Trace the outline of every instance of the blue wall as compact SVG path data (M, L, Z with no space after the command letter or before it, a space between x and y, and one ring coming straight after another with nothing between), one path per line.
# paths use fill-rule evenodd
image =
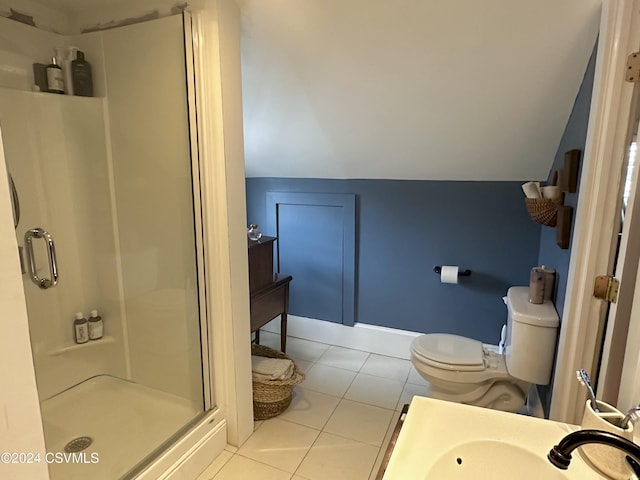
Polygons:
M497 344L501 325L507 320L502 297L510 285L528 285L529 270L538 263L541 227L528 218L520 182L478 182L248 178L247 183L247 223L256 223L266 227L266 192L352 193L356 195L356 322L420 332L442 332L458 334ZM438 276L432 271L435 265L455 265L473 270L472 277L461 279L458 285L441 284ZM270 235L276 234L265 227L264 232ZM305 315L313 318L313 311ZM299 219L303 229L304 219Z
M555 157L554 163L549 173L550 182L555 171L562 168L564 164L564 155L567 150L578 149L584 154L595 70L596 52L597 44L594 49L585 73L583 81ZM554 301L558 314L562 317L567 285L567 278L571 249L562 250L556 245L555 234L555 229L547 227L541 227L540 244L538 263L556 269L556 283ZM572 194L566 193L564 204L573 207L573 212L571 234L571 244L573 239L575 216L580 186L578 181L578 191ZM578 180L581 176L583 159L581 155Z

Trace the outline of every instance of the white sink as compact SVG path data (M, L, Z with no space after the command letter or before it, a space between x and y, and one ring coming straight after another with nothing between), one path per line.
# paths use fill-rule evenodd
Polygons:
M455 446L438 457L426 473L425 479L445 479L468 480L517 478L523 480L537 480L541 479L550 480L565 480L571 478L560 470L550 465L547 459L519 446L494 440L476 440ZM514 465L520 467L527 466L524 471L514 476ZM496 462L496 458L509 459L506 461Z
M546 457L550 449L569 433L576 430L577 426L504 412L421 397L414 397L386 470L384 480L436 479L441 480L513 480L565 480L569 479L592 480L604 479L585 462L578 450L572 454L573 459L568 470L564 471L553 466Z

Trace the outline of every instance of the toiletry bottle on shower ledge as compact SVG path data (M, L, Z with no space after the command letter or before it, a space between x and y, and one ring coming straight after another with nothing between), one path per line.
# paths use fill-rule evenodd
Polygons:
M72 68L72 61L76 60L77 56L78 47L70 46L66 48L66 51L63 55L63 59L61 63L64 77L64 82L65 94L70 95L74 95L73 81Z
M90 340L95 340L99 339L103 337L103 323L102 319L98 314L98 310L92 310L91 315L88 320L88 335Z
M76 314L76 319L74 322L74 338L76 343L81 344L85 343L89 341L89 335L88 322L81 311Z
M76 59L71 61L71 71L74 93L74 95L81 96L86 96L90 97L93 96L93 90L92 71L90 63L85 60L84 52L78 50L76 53Z
M53 93L64 94L64 81L62 67L58 64L58 60L55 55L52 59L50 64L46 66L47 84L47 91Z

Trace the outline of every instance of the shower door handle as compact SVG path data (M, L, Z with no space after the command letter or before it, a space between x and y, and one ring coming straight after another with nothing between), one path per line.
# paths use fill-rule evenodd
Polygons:
M32 281L42 289L47 289L56 286L58 279L58 272L54 241L50 233L40 228L33 228L25 232L24 239L26 254L27 252L29 273ZM47 248L47 253L50 275L49 279L38 277L33 245L33 238L39 239L41 238L45 240Z

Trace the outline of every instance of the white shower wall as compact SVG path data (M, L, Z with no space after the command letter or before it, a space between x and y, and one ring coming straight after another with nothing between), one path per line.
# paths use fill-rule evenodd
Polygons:
M119 313L120 300L117 271L114 266L115 250L109 194L109 179L106 159L103 99L66 98L49 94L16 91L2 88L0 92L0 120L3 129L7 163L19 193L21 217L17 231L18 243L24 245L23 233L30 228L40 227L50 232L55 240L60 279L56 287L44 291L23 274L33 352L40 398L45 399L89 377L103 373L119 376L126 376L123 331ZM105 339L78 346L73 340L73 321L78 310L86 314L96 307L105 318ZM37 248L38 276L49 277L45 253ZM42 247L42 241L34 240L35 246Z
M56 242L60 273L59 286L43 291L24 276L40 399L45 399L93 375L110 374L202 403L202 384L193 217L191 203L191 182L182 25L180 15L128 27L70 37L51 34L0 17L0 64L19 67L15 76L1 77L0 100L0 122L3 128L8 163L20 194L23 215L18 232L19 245L26 228L39 226L51 232ZM96 99L28 92L31 72L25 73L25 64L44 61L55 46L78 45L92 64ZM75 312L98 308L105 321L105 339L78 346L73 343L72 325Z

